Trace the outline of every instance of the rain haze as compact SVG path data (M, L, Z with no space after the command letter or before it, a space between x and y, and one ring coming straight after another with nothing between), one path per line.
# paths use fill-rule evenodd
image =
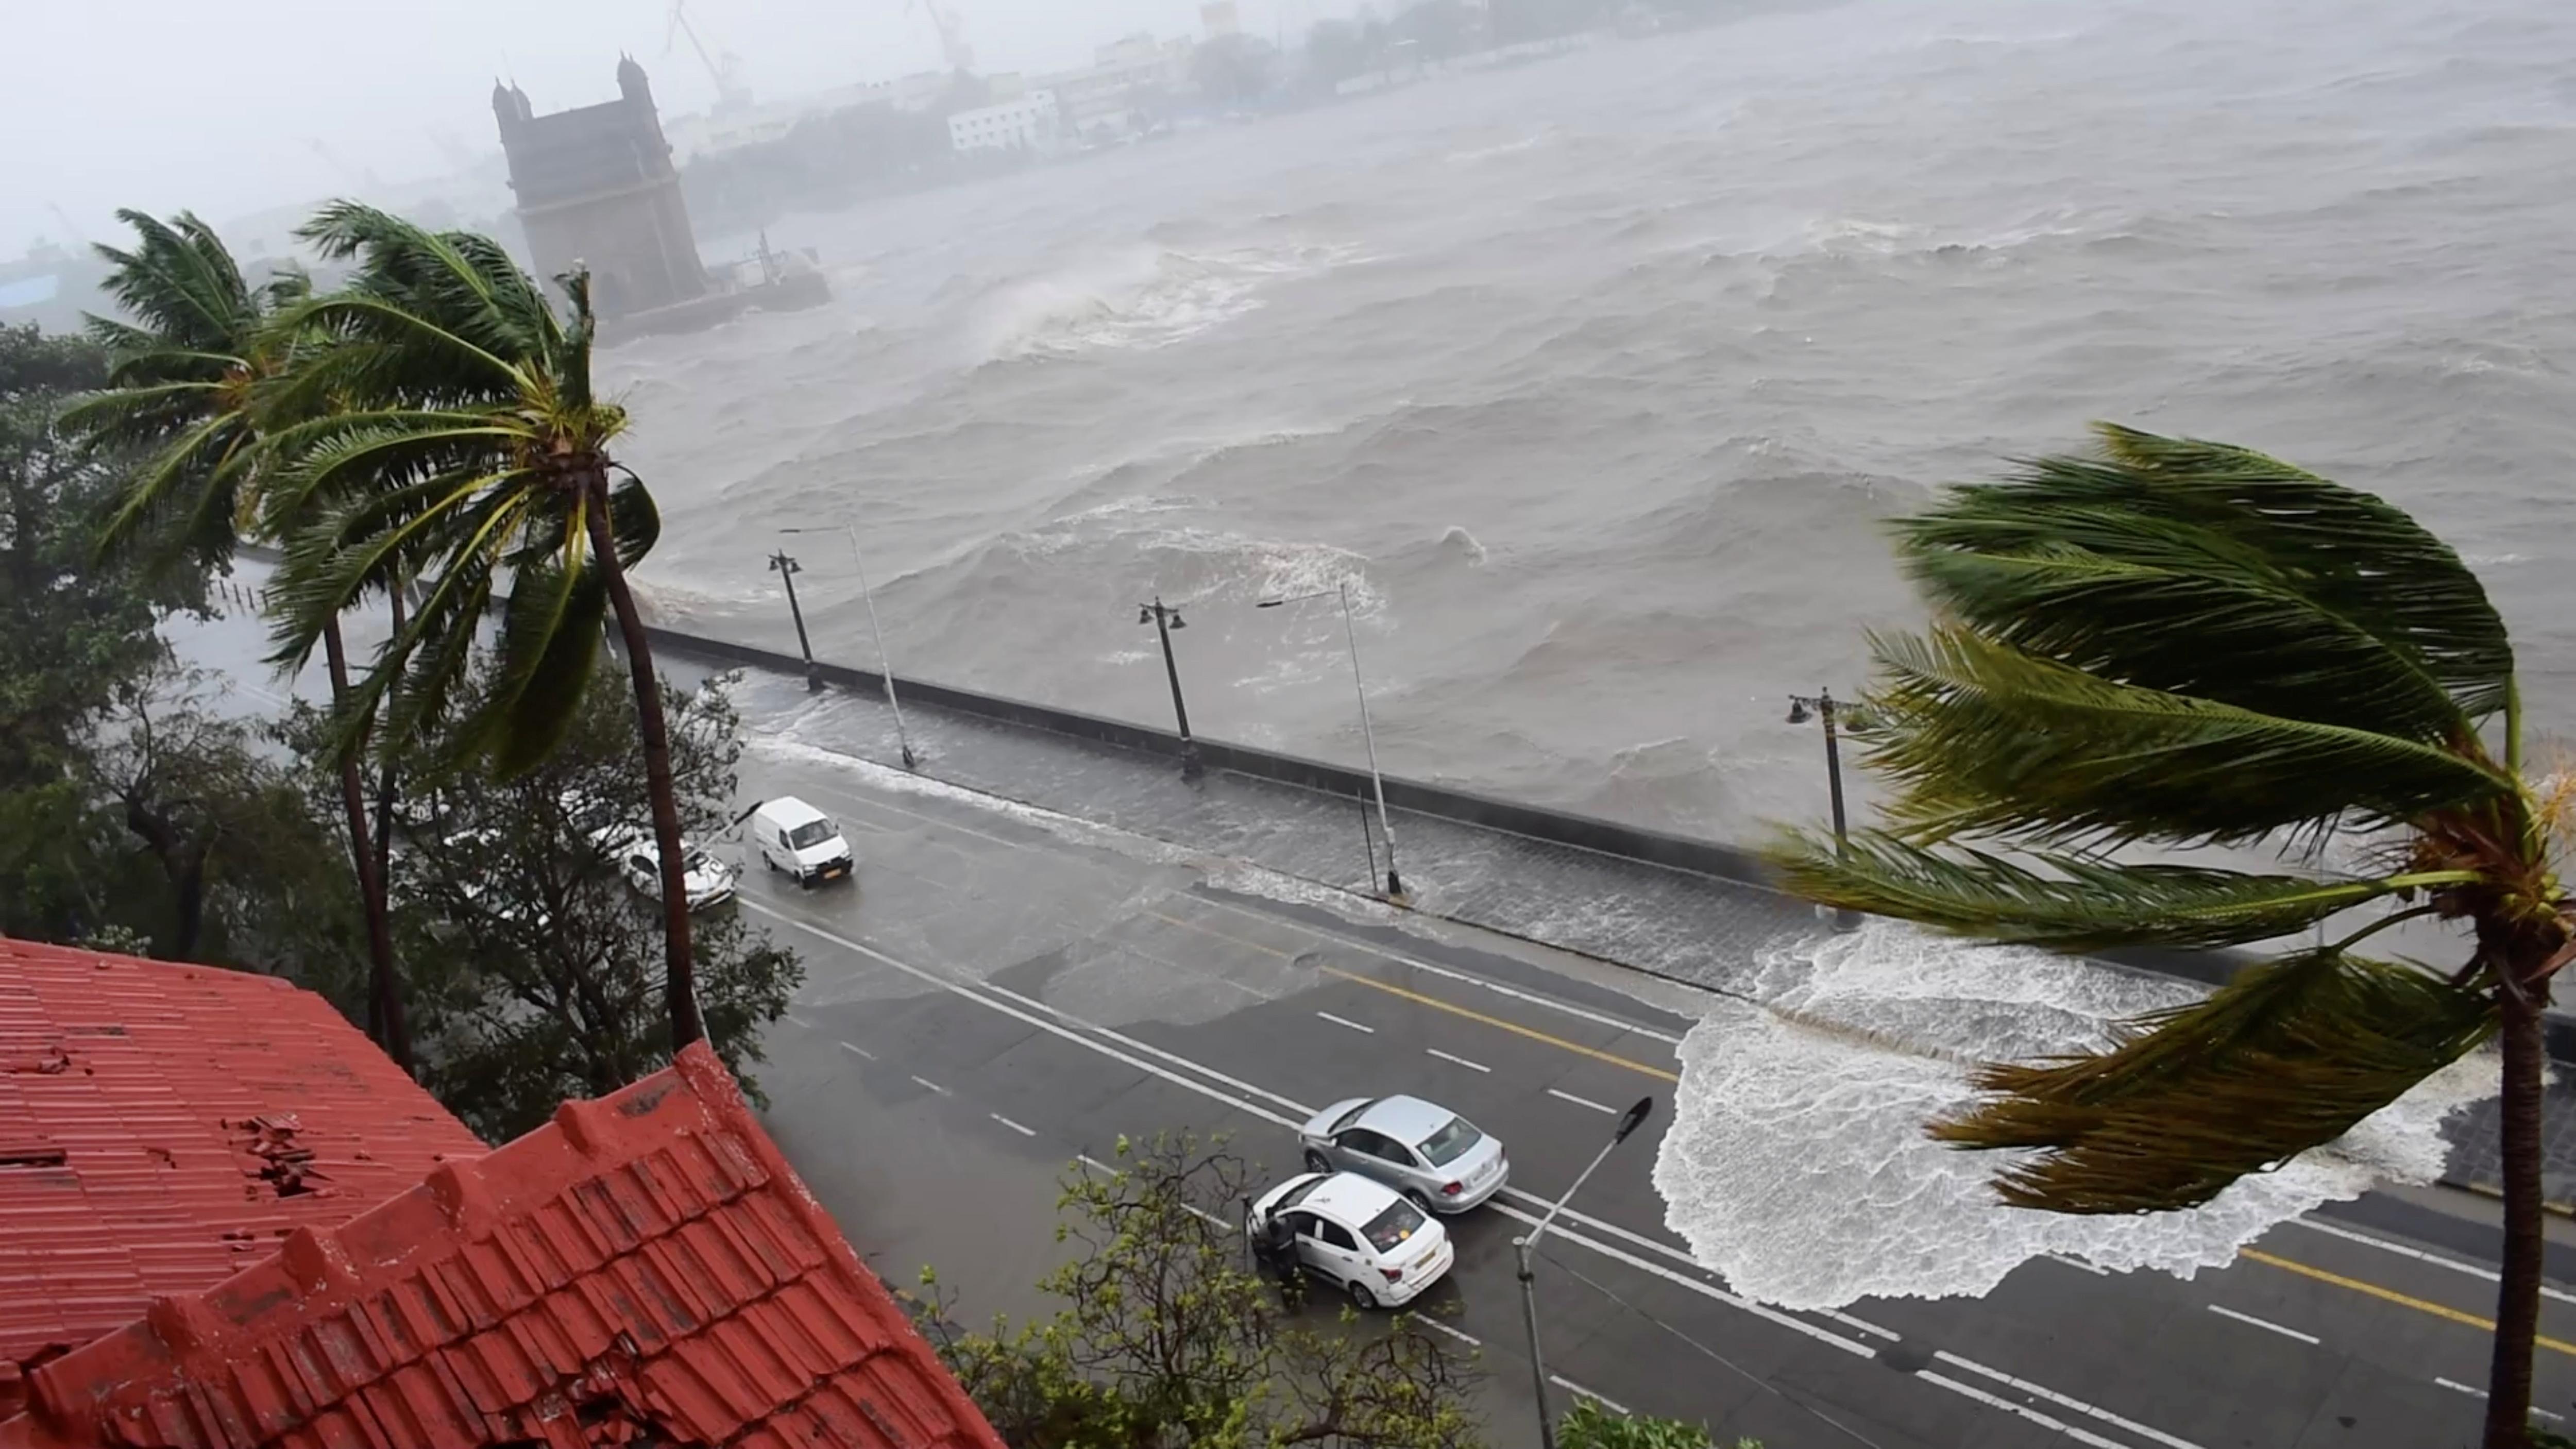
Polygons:
M1711 25L1605 28L1580 42L1317 76L1308 33L1342 7L1245 0L1240 30L1279 52L1230 104L1211 97L1195 0L957 0L978 73L1037 87L1149 32L1176 89L1055 144L973 155L962 130L868 188L697 148L679 177L705 261L810 257L829 299L605 346L598 368L634 416L623 455L659 498L664 530L637 583L657 621L727 641L872 666L878 620L897 673L1163 727L1172 715L1149 599L1190 610L1177 665L1200 734L1688 835L1736 842L1827 809L1816 730L1786 717L1789 695L1865 684L1867 630L1921 619L1889 560L1884 520L2007 458L2075 446L2092 418L2251 444L2400 502L2460 550L2512 625L2536 734L2564 738L2576 720L2576 299L2576 7L2554 0L1873 0L1744 8ZM2342 1142L2181 1215L2039 1219L1994 1202L1990 1161L1932 1146L1919 1125L1967 1096L1964 1061L2101 1047L2118 1019L2189 999L2197 987L1875 926L1858 933L1786 931L1750 950L1666 937L1622 960L1739 995L1691 1031L1655 1183L1669 1228L1743 1292L1804 1307L1983 1293L2034 1256L2193 1274L2317 1203L2440 1175L2459 1109L2492 1091L2492 1064L2441 1073ZM0 241L112 237L114 207L248 217L342 193L439 204L455 223L503 226L492 86L513 82L539 116L615 98L620 53L637 58L675 137L718 98L708 70L656 0L455 0L434 25L393 6L24 6L1 33L28 65L0 95ZM688 19L765 105L944 69L932 21L898 1L691 0ZM774 681L744 698L756 756L808 768L844 739L849 702ZM809 549L796 624L768 562L785 528L864 528L874 615L836 541ZM1460 900L1515 888L1466 868L1430 888ZM1546 930L1587 939L1614 924L1569 901ZM1258 610L1276 596L1331 592L1351 609ZM1371 718L1351 708L1360 656Z

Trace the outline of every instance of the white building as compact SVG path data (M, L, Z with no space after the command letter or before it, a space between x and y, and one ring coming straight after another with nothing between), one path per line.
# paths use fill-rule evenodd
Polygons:
M1070 136L1091 139L1136 134L1169 110L1172 96L1189 88L1192 45L1184 39L1161 43L1149 34L1140 32L1098 48L1093 66L1046 76L1041 83L1058 97L1060 121Z
M1019 149L1042 153L1055 151L1061 140L1061 122L1056 98L1052 90L1031 90L1014 99L998 104L955 113L948 119L953 149L958 152Z

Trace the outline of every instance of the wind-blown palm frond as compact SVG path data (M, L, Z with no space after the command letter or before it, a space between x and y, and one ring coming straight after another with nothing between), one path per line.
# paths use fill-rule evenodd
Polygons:
M2541 1019L2553 975L2576 955L2576 922L2520 764L2520 708L2509 638L2482 586L2449 548L2398 509L2252 450L2103 426L2098 456L2038 458L2003 481L1960 488L1895 527L1901 560L1936 614L1928 634L1878 636L1865 758L1897 786L1887 829L1844 841L1786 832L1767 853L1792 891L1977 937L2073 950L2140 945L2219 947L2280 938L2367 905L2382 907L2340 941L2252 967L2206 1001L2127 1024L2104 1050L2039 1063L1986 1065L1971 1080L1982 1096L1930 1130L1957 1147L2015 1150L1996 1185L2007 1204L2076 1214L2171 1210L2205 1203L2240 1178L2324 1145L2491 1037L2502 1037L2506 1102L2500 1130L2511 1202L2485 1442L2488 1449L2525 1449L2539 1272ZM2128 846L2253 845L2344 826L2404 834L2381 848L2407 870L2377 879L2260 874L2119 859ZM2398 920L2427 915L2464 925L2465 964L2452 976L2350 955L2352 944ZM2479 729L2501 712L2504 748L2498 764Z
M2404 820L2423 810L2512 794L2515 782L2475 760L2406 738L2282 717L2104 679L1955 627L1936 627L1927 637L1881 636L1873 640L1884 678L1873 698L1867 760L1906 787L1891 813L1910 839L2021 831L2056 839L2252 841L2281 830L2347 817L2371 825Z
M90 334L111 354L110 387L73 405L65 423L100 448L145 455L101 532L100 549L111 553L142 544L210 564L229 559L241 525L245 492L255 486L261 433L255 413L262 385L281 367L284 340L268 331L278 299L297 295L301 280L290 276L254 290L217 236L190 214L166 223L143 213L122 210L118 216L138 233L134 249L96 248L110 268L103 286L135 322L89 318Z
M556 747L584 695L612 609L626 642L662 874L667 981L675 1045L699 1038L682 850L663 714L641 615L624 575L658 540L659 517L645 488L610 455L628 420L623 408L594 394L590 355L595 334L586 276L566 277L568 321L489 238L431 232L372 208L345 202L326 208L302 234L330 258L358 263L346 287L291 308L278 325L326 339L285 390L295 406L331 400L338 415L292 431L282 443L294 460L273 496L281 516L294 519L272 640L280 661L300 661L320 635L320 622L359 595L421 579L425 593L404 628L384 647L340 722L340 749L359 748L354 721L383 708L385 745L400 750L440 723L452 747L486 760L504 779L533 767ZM506 583L508 605L498 633L496 683L464 719L448 719L485 610Z
M2323 950L2256 966L2206 1001L2138 1020L2111 1052L2052 1063L1987 1066L1973 1084L1997 1095L1933 1126L1934 1137L1964 1147L2043 1149L1998 1175L2006 1202L2066 1212L2115 1213L2178 1209L2204 1203L2237 1179L2328 1143L2494 1034L2497 1007L2488 993L2455 986L2417 969Z
M2311 708L2342 711L2359 723L2369 708L2397 708L2401 733L2441 740L2410 671L2450 694L2458 712L2473 719L2505 707L2514 662L2507 632L2479 582L2447 545L2396 507L2250 450L2100 425L2104 457L2037 459L2008 482L1959 488L1940 507L1897 525L1908 565L1936 604L1977 628L2080 667L2097 667L2115 678L2279 712L2281 699L2298 695L2281 677L2314 686L2333 679L2332 698L2305 696ZM2082 564L2150 570L2156 576L2087 581ZM1980 559L2033 561L2021 569L1975 566ZM2341 660L2341 672L2328 674L2316 650Z
M2168 864L2111 864L2095 858L2043 851L2023 852L2018 860L1976 850L1933 851L1881 832L1863 831L1844 842L1812 834L1793 834L1776 845L1772 858L1792 892L1838 908L1901 918L1955 933L2067 951L2089 951L2139 946L2217 948L2286 936L2376 899L2471 883L2472 871L2420 872L2366 879L2317 879Z

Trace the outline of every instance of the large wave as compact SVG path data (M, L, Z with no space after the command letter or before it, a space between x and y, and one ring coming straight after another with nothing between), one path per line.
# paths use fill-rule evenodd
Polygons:
M1723 1004L1682 1042L1683 1078L1653 1176L1673 1230L1739 1294L1789 1307L1828 1309L1871 1297L1982 1296L2019 1264L2042 1255L2070 1256L2114 1272L2153 1269L2184 1277L2223 1265L2274 1225L2328 1201L2355 1198L2378 1182L2430 1183L2445 1164L2444 1118L2495 1093L2498 1069L2491 1055L2474 1054L2433 1077L2332 1145L2240 1181L2197 1210L2137 1216L2074 1216L2007 1208L1995 1198L1990 1177L2008 1155L1955 1151L1925 1137L1922 1124L1970 1100L1967 1065L1982 1059L2024 1059L2105 1046L2110 1023L2197 998L2189 984L2026 949L1968 945L1878 921L1852 932L1778 943L1763 956L1756 992L1761 1004Z

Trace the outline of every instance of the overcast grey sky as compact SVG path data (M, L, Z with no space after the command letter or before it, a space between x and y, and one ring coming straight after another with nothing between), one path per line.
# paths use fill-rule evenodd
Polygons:
M610 98L621 49L646 64L666 113L702 108L713 92L707 74L685 45L666 53L670 0L244 0L224 6L189 0L30 1L0 7L0 49L14 58L0 103L0 260L14 259L37 236L63 239L58 205L94 240L109 236L115 207L196 211L213 221L351 188L350 175L370 170L391 183L447 170L439 137L482 151L495 146L488 96L495 75L515 76L540 112ZM756 94L775 96L935 67L941 58L929 20L902 0L689 0L690 19L710 46L739 54ZM1198 0L953 0L981 70L1035 69L1085 62L1095 44L1143 27L1168 37L1197 31ZM1344 7L1314 0L1238 0L1247 29ZM317 140L346 164L316 153Z

